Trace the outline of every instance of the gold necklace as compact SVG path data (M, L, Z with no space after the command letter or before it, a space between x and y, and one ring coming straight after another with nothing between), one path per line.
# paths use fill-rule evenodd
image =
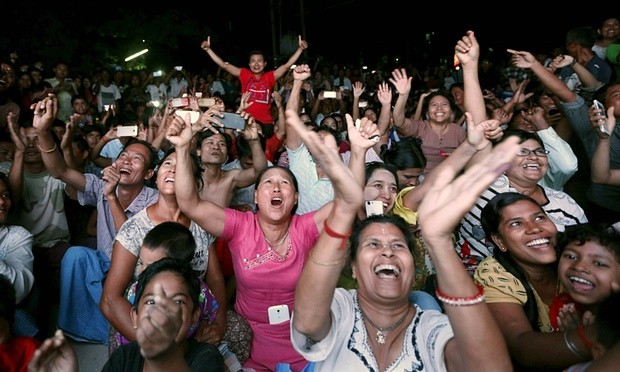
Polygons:
M270 247L272 247L272 248L281 246L282 244L288 236L289 235L289 231L288 228L285 234L281 239L280 241L276 243L272 243L269 239L268 240L264 234L264 237L265 241L267 242Z
M384 345L386 341L386 333L395 329L402 324L407 317L409 312L409 306L406 312L403 317L402 317L390 326L386 327L380 327L375 324L370 318L366 316L361 306L359 306L362 317L362 320L366 320L377 330L375 339L379 345Z

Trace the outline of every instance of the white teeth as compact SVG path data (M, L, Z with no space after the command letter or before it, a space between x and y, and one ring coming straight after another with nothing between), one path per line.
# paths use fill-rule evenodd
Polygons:
M396 277L397 276L400 274L400 269L397 267L393 265L385 264L384 264L377 266L374 270L375 274L381 273L383 271L392 271Z
M530 247L537 245L541 245L550 243L548 238L539 238L541 239L536 239L527 243L527 246Z
M571 279L569 280L576 282L588 285L593 286L593 283L582 278L574 276L572 276L568 278Z
M172 177L166 177L164 180L164 182L173 182L176 180Z
M526 164L521 167L526 168L534 168L539 169L540 167L540 165L538 164Z
M278 197L271 199L274 201L282 201L282 198L276 198Z

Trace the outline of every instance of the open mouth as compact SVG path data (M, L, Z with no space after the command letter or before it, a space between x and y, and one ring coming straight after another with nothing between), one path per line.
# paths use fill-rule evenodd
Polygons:
M271 198L271 205L274 206L280 206L284 203L283 202L282 198L275 197L277 198Z
M594 288L595 287L594 283L580 277L574 276L570 276L569 279L573 288L579 290L584 291L588 291Z
M164 180L165 183L174 183L175 181L174 177L166 177Z
M121 174L131 174L131 171L129 169L125 168L120 168L119 171Z
M540 238L531 241L526 244L528 248L529 247L539 247L546 246L549 244L550 240L547 238Z
M388 264L383 264L376 266L374 269L374 273L380 277L383 278L395 278L399 277L400 273L400 269L397 266Z

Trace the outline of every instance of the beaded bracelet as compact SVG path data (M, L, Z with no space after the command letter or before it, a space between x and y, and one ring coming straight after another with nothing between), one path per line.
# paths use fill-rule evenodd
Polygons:
M435 293L437 298L443 303L447 305L454 306L466 306L475 305L483 302L485 298L484 290L481 285L475 285L478 289L478 293L476 295L468 297L451 297L444 294L440 291L439 287L437 287Z
M37 146L40 151L44 153L50 153L54 152L57 148L57 144L55 142L54 145L50 150L44 150L39 146Z
M324 229L328 236L335 238L337 238L342 239L341 250L345 250L344 249L346 245L347 241L351 234L351 231L348 232L344 234L341 234L331 229L327 223L327 218L324 222Z

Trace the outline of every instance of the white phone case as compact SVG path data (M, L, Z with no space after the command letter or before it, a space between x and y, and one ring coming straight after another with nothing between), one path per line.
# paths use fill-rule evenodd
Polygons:
M269 324L279 324L290 320L289 310L287 305L276 305L268 308Z
M367 217L369 217L375 215L380 215L384 214L383 207L383 202L375 200L370 200L372 201L365 201L366 213Z

